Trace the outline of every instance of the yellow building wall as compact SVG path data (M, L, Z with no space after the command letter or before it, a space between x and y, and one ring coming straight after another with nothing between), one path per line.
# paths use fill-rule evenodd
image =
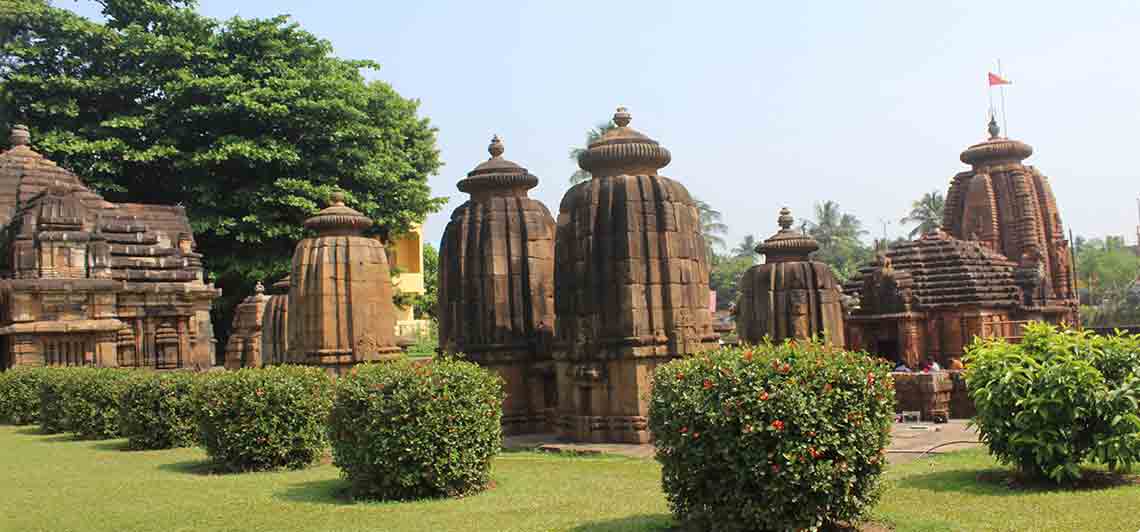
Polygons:
M392 280L394 285L400 292L408 294L421 294L425 292L423 273L422 236L422 227L418 223L406 233L391 238L386 247L388 254L389 264L393 271ZM415 320L413 309L409 308L397 308L397 335L404 336L412 333L422 327L426 327L426 320Z

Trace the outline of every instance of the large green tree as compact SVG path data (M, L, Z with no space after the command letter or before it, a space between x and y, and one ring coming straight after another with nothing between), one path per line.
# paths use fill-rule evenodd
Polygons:
M861 221L853 215L841 212L839 204L833 201L825 201L814 206L814 220L807 220L804 229L818 242L820 249L814 254L814 259L828 264L842 283L857 272L858 268L869 261L874 253L860 238L868 232L863 229Z
M1078 285L1085 289L1084 305L1081 310L1083 325L1103 327L1133 325L1140 324L1140 295L1137 288L1137 279L1140 274L1140 259L1134 250L1125 246L1122 237L1109 237L1105 239L1091 239L1081 243L1077 256Z
M908 233L911 239L935 230L941 227L945 202L944 197L940 191L935 190L929 193L924 194L920 199L913 201L910 213L899 221L903 224L918 224Z
M185 205L209 271L226 293L223 309L248 292L254 282L285 273L295 242L304 235L302 221L323 206L333 189L346 190L349 204L376 220L378 232L400 232L442 206L444 200L432 197L426 178L440 167L435 128L417 114L418 101L403 98L386 83L365 80L361 70L378 68L377 63L336 58L329 42L304 31L285 17L217 21L196 13L193 0L99 0L106 22L99 23L40 1L4 2L0 14L0 99L6 105L3 120L29 124L36 149L75 172L110 200Z

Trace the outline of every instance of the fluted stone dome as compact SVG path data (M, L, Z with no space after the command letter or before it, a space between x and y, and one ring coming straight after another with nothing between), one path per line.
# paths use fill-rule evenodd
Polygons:
M709 301L707 250L701 231L696 203L681 183L656 173L672 159L669 151L646 135L629 127L631 116L625 108L617 108L613 128L592 144L579 156L579 165L594 177L573 187L563 197L557 222L555 286L558 374L572 376L559 385L560 425L564 435L578 440L640 442L648 441L646 411L640 397L648 391L651 369L677 356L716 348L718 337L712 329Z
M496 371L503 377L507 393L503 414L503 430L509 434L546 431L547 387L553 396L553 376L537 367L542 360L549 361L554 322L554 220L542 202L527 197L526 191L537 185L538 179L522 167L502 157L505 149L499 137L495 135L489 148L491 158L480 164L458 183L458 188L472 197L453 212L440 243L439 300L440 346L443 351L464 353L470 360Z
M837 346L844 346L844 321L840 285L826 264L808 259L810 254L818 249L819 245L812 237L791 229L794 220L788 208L782 208L777 219L780 230L757 246L756 251L765 255L766 262L752 267L742 275L740 282L740 299L737 306L737 332L741 340L751 343L759 343L766 339L776 342L791 338L806 339L815 337Z
M373 221L345 204L342 192L331 195L330 206L305 221L305 227L316 230L317 236L304 239L297 244L293 258L288 314L290 359L320 366L337 373L356 363L397 357L399 350L395 343L395 314L389 268L384 247L379 240L363 236L362 231L371 226Z

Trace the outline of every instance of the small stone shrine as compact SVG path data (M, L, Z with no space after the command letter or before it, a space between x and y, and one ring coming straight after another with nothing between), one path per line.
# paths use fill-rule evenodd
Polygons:
M289 275L274 283L270 288L262 319L261 349L263 364L268 365L276 365L296 362L289 359L288 338L288 307L290 283Z
M381 241L363 235L363 231L372 225L372 219L345 205L344 194L333 193L330 206L305 221L305 228L316 231L316 236L303 239L297 244L293 258L288 309L288 342L291 360L322 367L335 374L340 374L356 363L393 359L401 355L395 343L395 316L392 285L385 251Z
M11 149L0 154L0 226L3 232L0 262L0 369L16 366L64 366L87 365L139 367L158 369L203 368L213 366L215 348L209 308L221 291L204 282L201 255L195 252L191 227L182 207L109 202L87 188L75 174L63 169L33 150L27 127L15 126L10 134Z
M765 255L766 263L752 266L740 279L740 297L736 322L739 339L753 344L763 342L765 338L777 343L787 339L809 339L815 337L837 346L844 346L843 312L840 287L829 267L823 263L809 260L809 254L819 249L818 243L810 237L792 229L793 219L788 208L783 208L778 218L780 231L756 247L756 252Z
M453 212L440 243L439 300L439 330L441 351L465 353L468 359L497 372L504 379L506 394L502 421L505 434L549 431L548 418L552 416L556 392L550 350L554 319L554 221L544 204L528 197L527 191L537 185L538 179L522 167L502 157L504 146L496 135L489 147L491 158L475 167L456 187L471 197Z
M224 360L224 367L231 370L246 367L262 367L264 363L262 349L263 319L269 297L265 295L265 287L259 282L256 287L254 294L244 299L236 308L229 337L226 346Z
M671 161L671 153L657 142L629 127L631 115L620 107L612 118L617 127L597 138L579 157L579 166L593 175L591 180L573 186L563 197L557 221L555 264L556 346L555 352L558 387L558 433L578 441L644 443L651 439L647 424L648 392L655 367L680 356L718 348L718 336L713 332L709 307L709 267L696 204L683 185L657 173Z
M1077 310L1070 253L1052 191L1046 178L1036 169L1021 162L1033 152L1025 143L1000 137L996 123L990 119L988 140L970 147L961 154L961 160L973 167L954 176L946 201L943 228L914 241L894 245L844 287L846 292L860 301L847 321L847 346L903 361L915 369L927 355L949 369L961 368L961 356L974 337L1016 337L1024 320L1040 320L1052 323L1075 323Z

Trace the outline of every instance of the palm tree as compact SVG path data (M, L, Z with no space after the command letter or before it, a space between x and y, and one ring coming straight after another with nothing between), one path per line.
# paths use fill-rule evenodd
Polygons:
M912 238L938 229L942 223L945 200L941 192L937 190L924 194L920 199L913 202L910 213L899 221L904 224L917 223L919 224L909 232L909 237Z
M600 122L593 128L587 131L586 138L586 146L600 138L606 132L617 127L611 120L607 119L606 121ZM578 168L569 179L571 186L588 180L592 177L590 173L584 169ZM576 147L569 150L569 158L577 164L578 158L580 154L586 151L586 147Z
M722 221L722 213L716 210L712 209L710 205L703 201L696 198L693 198L699 213L700 230L708 249L710 263L711 265L716 249L725 249L725 242L723 236L727 233L728 227Z
M838 203L831 201L815 204L815 220L806 224L807 233L817 241L820 247L814 259L828 264L841 281L846 279L856 271L859 265L869 259L872 251L861 240L861 236L868 232L862 228L862 222L853 215L841 213Z
M742 241L732 251L733 256L737 258L747 257L750 258L755 262L757 253L755 249L758 243L753 235L746 235Z

